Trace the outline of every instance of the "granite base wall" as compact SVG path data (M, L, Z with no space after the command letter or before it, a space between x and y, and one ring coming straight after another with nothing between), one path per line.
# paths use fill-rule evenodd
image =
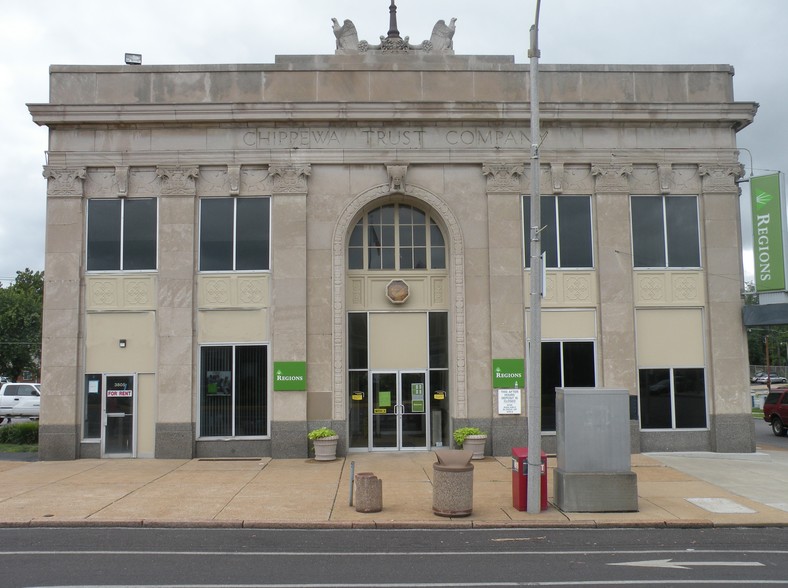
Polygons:
M309 430L322 426L330 426L330 421L325 424L314 425L305 421L271 421L271 457L280 459L307 458L309 449L307 434Z
M711 420L713 435L712 439L713 451L723 453L751 453L756 451L754 432L755 423L751 414L742 414L738 415L712 415Z
M194 423L156 423L155 446L155 458L164 459L192 459L195 455L195 427Z
M45 461L73 460L78 458L78 439L79 431L77 425L54 425L40 424L39 431L39 438L38 451L40 460Z
M271 440L233 440L225 441L221 440L201 441L198 440L195 445L195 457L200 458L251 458L270 457L271 453Z

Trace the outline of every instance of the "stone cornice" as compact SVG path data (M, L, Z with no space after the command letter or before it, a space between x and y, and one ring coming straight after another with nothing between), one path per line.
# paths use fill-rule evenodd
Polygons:
M55 104L28 104L34 123L41 125L100 124L104 125L149 124L178 125L200 123L299 122L322 121L376 122L407 121L431 122L442 121L475 121L482 122L500 121L529 123L531 113L529 103L477 102L385 102L363 103L325 102L228 104L224 103L202 104L63 105ZM684 103L612 103L540 102L540 118L544 124L568 122L595 124L680 122L712 124L740 129L752 123L758 105L749 101L715 105Z

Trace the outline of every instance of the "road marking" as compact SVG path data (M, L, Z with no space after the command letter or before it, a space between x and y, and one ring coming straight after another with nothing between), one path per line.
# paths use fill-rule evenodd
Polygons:
M731 500L724 498L686 498L687 501L708 511L719 514L749 514L758 512Z
M763 567L765 564L758 562L737 562L733 561L723 562L704 561L684 562L675 562L670 559L664 559L660 560L649 560L632 562L610 563L607 565L616 566L626 566L639 567L660 568L683 569L689 569L692 567L706 566L753 567Z

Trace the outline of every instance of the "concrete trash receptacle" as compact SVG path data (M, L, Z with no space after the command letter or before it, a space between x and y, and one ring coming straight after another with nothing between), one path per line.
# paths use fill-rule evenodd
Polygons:
M367 513L380 512L382 509L382 480L378 478L371 472L363 472L355 475L355 503L357 512Z
M447 449L434 451L438 460L433 465L433 511L435 515L448 517L455 516L467 516L471 514L473 505L473 471L474 467L471 461L473 453L467 450L458 450Z

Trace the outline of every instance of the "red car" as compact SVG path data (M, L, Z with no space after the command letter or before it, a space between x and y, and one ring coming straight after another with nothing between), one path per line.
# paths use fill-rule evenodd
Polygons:
M773 432L777 436L785 436L788 431L788 388L782 388L771 391L766 397L763 408L764 420L771 425Z

